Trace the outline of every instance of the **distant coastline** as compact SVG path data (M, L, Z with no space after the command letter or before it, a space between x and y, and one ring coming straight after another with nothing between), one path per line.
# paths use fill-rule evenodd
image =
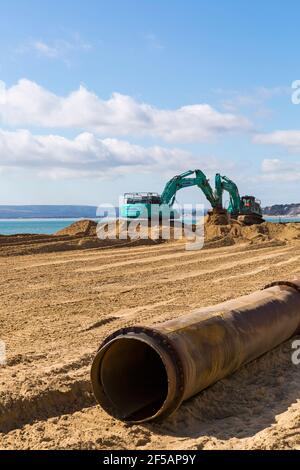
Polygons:
M289 217L293 218L296 217L300 217L300 203L295 203L291 204L277 204L270 206L264 208L263 211L264 216L277 217L283 217L287 218Z
M58 219L95 218L97 214L97 206L79 205L0 205L0 220L7 220L40 219Z

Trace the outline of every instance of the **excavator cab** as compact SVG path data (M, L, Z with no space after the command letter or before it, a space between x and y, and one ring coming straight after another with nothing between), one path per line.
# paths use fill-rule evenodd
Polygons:
M261 202L253 196L246 195L241 197L240 213L238 217L238 220L248 225L256 224L260 224L264 221L262 215Z
M128 219L149 219L152 217L160 219L175 219L179 218L180 214L174 209L166 204L162 204L162 199L160 194L153 192L136 192L132 193L125 193L123 198L124 202L121 208L120 214L121 218Z
M258 200L253 196L243 196L241 199L241 208L243 209L240 211L246 214L254 214L262 217L261 202Z
M122 218L130 219L139 218L148 218L151 214L151 209L155 207L160 205L161 198L158 193L150 192L135 192L131 193L125 193L123 198L124 202L121 208L121 212L120 214Z
M148 192L137 192L135 193L125 193L124 196L124 203L127 204L160 204L160 196L158 193Z

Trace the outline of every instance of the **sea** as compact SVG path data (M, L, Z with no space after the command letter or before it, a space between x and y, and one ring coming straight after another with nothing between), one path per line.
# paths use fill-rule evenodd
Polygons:
M24 219L18 218L20 219L0 219L0 235L28 234L53 234L62 229L81 219L65 218L44 218L32 219L28 218Z
M24 219L18 218L20 219L0 219L0 234L3 235L26 234L53 234L58 231L81 219L65 218L46 218L30 219L28 218ZM265 217L265 220L275 223L300 223L300 217ZM93 219L96 221L98 219Z

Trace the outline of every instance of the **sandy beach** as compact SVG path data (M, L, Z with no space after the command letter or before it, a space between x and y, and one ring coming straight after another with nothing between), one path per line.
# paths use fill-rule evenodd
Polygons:
M176 413L162 423L142 425L127 425L108 416L96 403L91 391L89 376L91 361L101 341L111 332L121 327L136 324L148 325L174 318L198 307L210 305L260 289L273 280L290 279L300 275L300 227L296 224L273 227L273 235L266 237L266 229L247 228L248 239L229 236L233 229L219 226L210 230L210 241L202 251L186 251L184 241L174 241L149 245L95 246L99 241L89 233L84 236L61 235L57 237L2 237L0 249L1 281L1 338L7 345L7 365L1 368L0 393L0 449L266 449L300 449L300 368L291 363L292 348L289 341L184 403Z

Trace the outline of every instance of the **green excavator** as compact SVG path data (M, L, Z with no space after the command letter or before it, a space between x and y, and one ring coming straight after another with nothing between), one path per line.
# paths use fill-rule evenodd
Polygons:
M215 193L217 200L217 207L223 207L223 191L228 191L230 198L229 205L227 210L231 217L232 218L237 219L245 224L258 224L263 222L263 217L261 205L261 202L253 196L246 195L241 197L237 185L226 176L222 176L218 173L215 177Z
M179 175L174 176L171 180L168 181L161 195L152 192L134 193L125 193L124 198L124 203L121 207L120 216L127 219L159 217L160 219L167 218L175 219L179 218L179 214L173 207L176 198L176 194L179 190L187 187L196 186L201 189L212 208L214 213L222 214L229 213L231 217L239 220L246 224L261 223L263 220L260 202L256 200L254 196L246 196L240 197L238 189L235 183L225 176L221 176L218 172L215 177L215 190L213 190L205 174L199 169L189 170ZM230 196L230 203L227 212L223 206L223 194L226 190Z

